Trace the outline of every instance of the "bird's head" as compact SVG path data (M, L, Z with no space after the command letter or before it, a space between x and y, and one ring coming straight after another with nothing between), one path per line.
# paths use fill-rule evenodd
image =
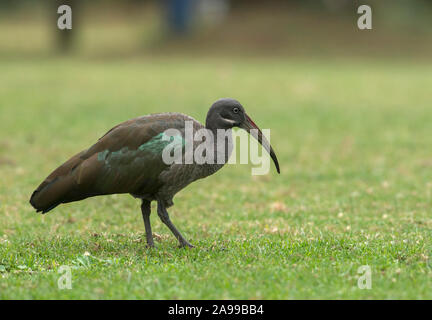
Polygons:
M270 155L276 167L278 173L281 173L276 155L266 137L262 134L261 130L247 114L241 104L237 100L230 98L222 98L213 103L207 115L206 122L206 127L210 129L230 129L234 127L238 127L248 132L263 146Z

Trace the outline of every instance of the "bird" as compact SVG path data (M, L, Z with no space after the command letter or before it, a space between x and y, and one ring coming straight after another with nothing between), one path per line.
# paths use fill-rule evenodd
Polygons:
M150 223L151 201L157 201L157 213L162 222L166 225L177 239L180 247L194 247L180 232L171 221L167 209L173 205L173 197L181 190L194 181L204 178L216 172L224 166L232 151L232 145L228 139L232 139L232 129L237 127L245 130L257 140L271 156L278 173L281 173L275 152L259 128L247 114L239 101L231 98L221 98L212 104L207 114L205 125L185 114L171 112L146 115L123 122L112 128L90 147L76 154L52 172L37 188L32 194L29 202L37 212L47 213L61 204L73 202L96 196L115 194L129 194L141 200L141 211L145 228L147 247L155 247ZM199 147L197 141L192 141L185 138L188 122L195 132L201 130L214 136L213 142L210 138L207 143L215 145L214 154L216 158L222 152L222 161L207 163L185 162L186 152L175 159L182 160L169 163L163 159L163 151L170 143L176 146L169 155L179 150L184 150L189 146L194 152ZM179 132L178 136L165 137L165 132L173 128ZM217 136L218 131L226 132L226 136ZM217 144L227 147L220 151Z

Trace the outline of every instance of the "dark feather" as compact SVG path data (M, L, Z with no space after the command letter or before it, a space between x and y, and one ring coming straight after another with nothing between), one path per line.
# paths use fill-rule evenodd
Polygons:
M32 194L30 202L37 211L48 212L60 204L80 200L94 196L118 193L145 194L155 194L160 186L159 175L167 166L162 160L160 147L155 148L159 142L153 139L169 128L183 129L186 115L166 113L168 114L156 114L133 119L120 124L110 130L88 149L77 154L51 173Z

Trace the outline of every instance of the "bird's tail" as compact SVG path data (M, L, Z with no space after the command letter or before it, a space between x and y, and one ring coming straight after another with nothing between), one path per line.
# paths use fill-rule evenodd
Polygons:
M68 201L68 196L75 187L76 185L75 180L71 172L82 163L82 160L78 154L70 159L51 173L39 186L33 193L30 199L30 204L35 208L37 212L45 213L53 209L60 204Z
M50 181L45 180L33 193L30 199L30 204L35 208L37 212L45 213L53 209L57 206L63 202L63 198L68 192L70 188L71 184L70 179L73 177L67 176L63 176Z

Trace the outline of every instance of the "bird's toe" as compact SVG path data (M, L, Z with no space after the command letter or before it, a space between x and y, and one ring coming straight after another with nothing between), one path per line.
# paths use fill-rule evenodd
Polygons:
M179 248L195 248L195 246L188 242L183 242L185 243L180 243Z
M151 248L155 248L155 247L154 243L147 243L146 246L146 248L151 249Z

